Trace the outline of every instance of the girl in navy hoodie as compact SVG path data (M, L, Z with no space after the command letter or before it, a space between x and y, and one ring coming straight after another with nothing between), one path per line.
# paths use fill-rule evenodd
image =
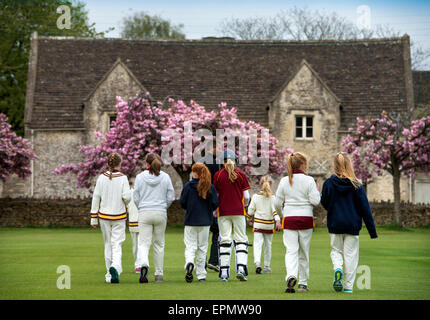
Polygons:
M335 291L343 291L347 293L352 293L359 259L359 233L361 229L363 220L372 239L377 237L374 221L367 197L364 189L356 177L354 171L352 164L346 153L338 153L334 159L334 173L330 178L326 180L323 186L321 199L321 203L327 211L327 226L330 234L331 250L331 257L334 268L334 278L333 287ZM343 273L346 279L342 285ZM345 267L343 272L343 262L345 262Z
M201 163L195 163L192 167L192 180L186 183L181 193L180 202L182 208L186 210L184 225L185 261L185 266L186 274L185 278L187 282L192 282L193 278L194 260L195 260L197 279L201 282L205 281L207 272L205 268L208 245L209 231L213 221L213 211L217 209L218 205L218 200L216 188L211 184L211 176L207 167Z

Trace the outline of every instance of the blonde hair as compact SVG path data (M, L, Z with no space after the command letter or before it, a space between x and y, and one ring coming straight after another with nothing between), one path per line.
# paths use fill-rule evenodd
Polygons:
M107 160L108 168L109 172L110 172L109 177L110 181L112 178L112 173L114 170L114 168L118 166L122 161L122 157L117 153L113 153L108 156L108 162Z
M350 181L356 189L360 186L360 183L357 177L356 177L352 163L346 153L340 152L335 156L334 161L334 172L337 177L342 178L346 178L350 180Z
M270 198L273 194L271 187L273 182L272 178L268 175L264 176L260 179L260 187L266 197Z
M298 152L295 152L288 155L287 167L289 180L289 182L292 187L293 181L293 170L299 170L303 163L307 168L307 158L302 154Z
M230 181L233 183L235 182L237 178L237 174L235 171L235 164L234 160L230 159L226 159L225 163L224 161L224 166L228 173Z

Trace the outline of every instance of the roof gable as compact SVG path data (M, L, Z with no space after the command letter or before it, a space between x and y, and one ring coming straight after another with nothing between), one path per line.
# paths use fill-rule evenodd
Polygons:
M101 85L107 81L110 75L112 75L120 66L127 74L138 86L141 90L143 92L148 92L140 82L134 75L126 65L122 62L120 58L118 58L112 66L105 74L102 78L90 92L83 100L85 102L89 101L100 87Z
M291 77L287 79L280 89L270 101L271 102L272 102L278 99L282 92L284 92L287 88L290 83L291 82L305 69L309 70L312 75L336 101L340 103L341 101L336 95L321 78L305 59L303 59L300 64L296 71Z

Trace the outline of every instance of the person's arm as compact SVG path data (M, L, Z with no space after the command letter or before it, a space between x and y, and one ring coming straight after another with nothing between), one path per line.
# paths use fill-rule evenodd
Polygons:
M272 196L271 199L271 210L273 214L275 222L275 229L276 231L280 231L281 229L281 220L279 215L278 214L274 204L275 204L275 196Z
M92 202L91 209L90 213L91 213L90 225L94 227L95 228L98 224L98 213L100 208L101 194L101 181L98 177L95 188L93 192Z
M142 186L141 185L141 181L140 176L137 176L134 183L133 200L137 208L139 207L139 205L141 197L141 190Z
M128 179L126 176L124 176L122 188L122 199L124 203L126 206L130 203L131 199L131 191Z
M275 209L280 216L281 217L283 216L282 211L283 208L282 207L284 203L285 198L284 191L283 181L282 179L278 186L275 196L275 198L274 205Z
M246 190L243 192L244 196L244 205L245 207L248 206L250 197L249 192L250 191Z
M182 208L186 210L187 208L189 185L187 182L181 192L180 199L180 204Z
M167 183L167 187L166 198L167 208L169 208L172 203L175 199L174 189L169 175L166 174L167 180L166 178Z
M329 180L326 180L323 185L322 189L321 198L321 203L324 208L328 211L329 210L330 196Z
M314 179L312 179L312 180L309 187L308 196L309 201L313 206L317 206L320 202L321 197Z
M370 236L373 239L378 237L375 226L373 217L369 203L364 189L361 185L358 190L356 190L357 201L356 202L359 214L363 219Z
M248 207L247 214L250 216L254 216L254 215L256 211L256 197L255 193L252 197L250 204Z
M216 189L215 188L212 184L211 186L211 203L212 211L214 211L218 208L219 204L219 201Z

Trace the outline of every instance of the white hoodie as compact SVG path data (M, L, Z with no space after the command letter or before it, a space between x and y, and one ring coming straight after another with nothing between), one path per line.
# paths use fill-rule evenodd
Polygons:
M161 170L158 176L151 174L146 170L137 175L134 184L135 187L133 195L134 201L139 211L160 211L167 212L167 209L175 199L173 186L169 175L162 171Z

